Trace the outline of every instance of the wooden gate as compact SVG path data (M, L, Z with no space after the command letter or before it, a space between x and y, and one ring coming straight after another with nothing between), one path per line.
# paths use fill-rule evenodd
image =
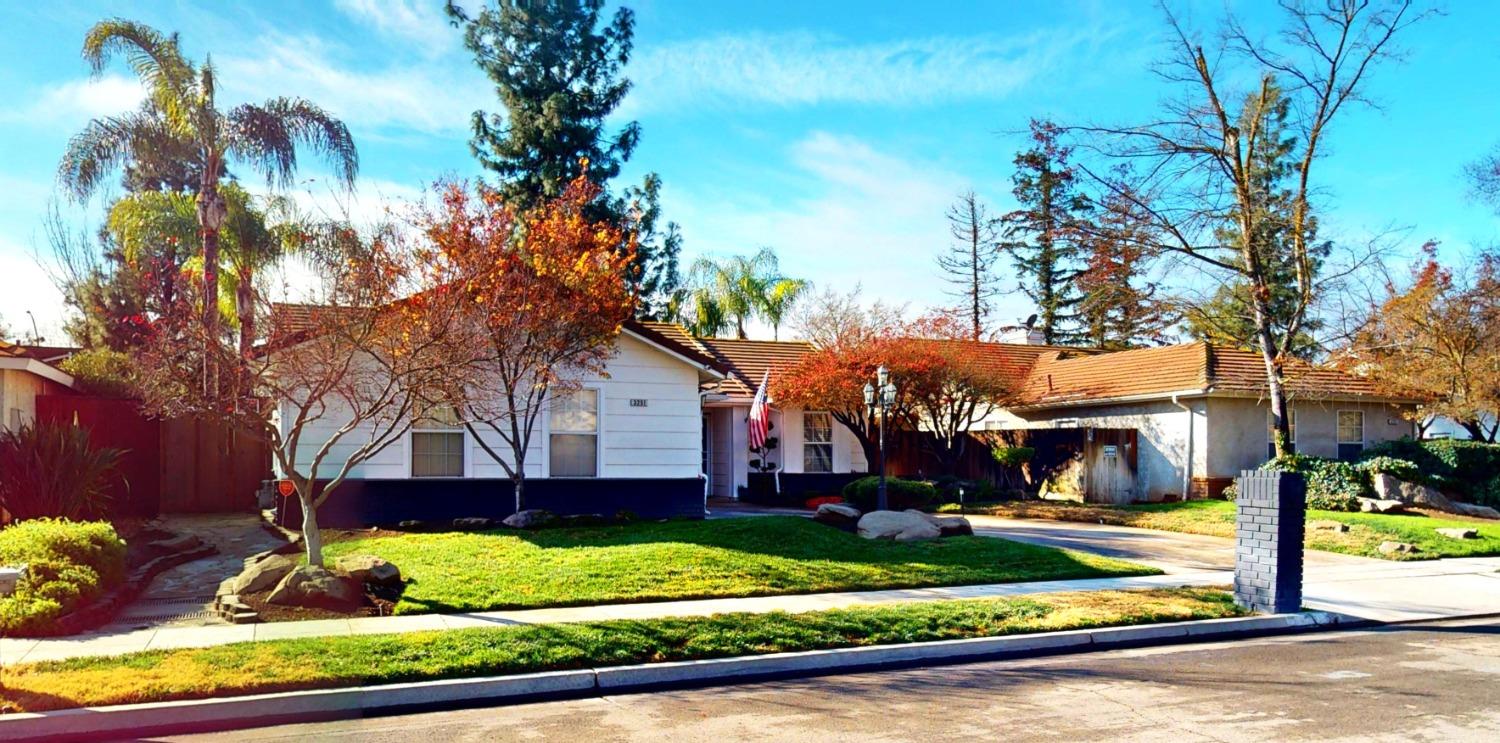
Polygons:
M1084 460L1086 464L1084 490L1086 500L1090 502L1121 504L1133 502L1137 498L1136 482L1137 446L1138 432L1133 429L1089 429L1086 441Z

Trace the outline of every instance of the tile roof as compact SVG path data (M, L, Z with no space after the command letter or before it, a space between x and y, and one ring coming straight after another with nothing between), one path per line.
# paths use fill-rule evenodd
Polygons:
M730 376L719 385L718 391L726 394L752 396L768 370L786 367L796 363L801 357L814 350L813 344L803 341L763 341L713 338L715 339L698 339L698 343L708 348L730 370Z
M64 360L82 349L76 347L28 345L14 344L0 340L0 357L28 358L49 363L54 363Z

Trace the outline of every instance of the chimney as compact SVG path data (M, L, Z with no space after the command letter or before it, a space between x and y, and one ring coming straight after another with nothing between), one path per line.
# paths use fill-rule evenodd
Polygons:
M1042 330L1019 325L1000 327L997 337L999 342L1004 343L1026 345L1044 345L1044 338Z

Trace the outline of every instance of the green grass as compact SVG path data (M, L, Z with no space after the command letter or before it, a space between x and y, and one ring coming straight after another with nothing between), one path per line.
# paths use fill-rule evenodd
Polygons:
M950 639L1237 616L1242 614L1226 593L1208 588L1042 594L1014 598L908 603L797 614L728 614L702 617L515 626L502 628L254 642L202 649L151 651L107 658L85 658L8 667L0 693L0 710L27 711L226 696L291 690L457 678Z
M1308 521L1325 520L1337 521L1350 525L1349 532L1308 529L1305 545L1309 549L1372 557L1403 560L1500 555L1500 522L1448 519L1417 514L1369 514L1312 510L1307 513ZM1098 523L1234 538L1235 505L1218 499L1186 502L1113 506L1031 501L966 507L967 512L1010 517ZM1460 540L1441 536L1434 530L1449 527L1478 528L1479 539ZM1385 555L1377 550L1384 541L1408 542L1416 546L1419 551L1409 554Z
M356 535L327 545L327 560L348 554L373 554L395 563L409 582L394 610L398 613L451 612L613 603L884 589L1153 574L1158 570L1118 560L985 537L960 537L920 542L871 541L796 516L770 516L701 521L678 521L589 528L370 536Z

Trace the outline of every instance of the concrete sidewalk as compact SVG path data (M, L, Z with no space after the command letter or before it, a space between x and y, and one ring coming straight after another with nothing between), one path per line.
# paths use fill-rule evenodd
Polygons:
M80 657L108 656L147 650L205 647L249 641L425 631L513 625L692 616L739 612L762 613L781 611L793 613L903 602L999 597L1050 592L1213 585L1230 584L1233 575L1222 572L1186 574L852 592L658 602L449 614L435 614L195 627L162 627L118 633L98 632L56 639L0 639L0 665Z

